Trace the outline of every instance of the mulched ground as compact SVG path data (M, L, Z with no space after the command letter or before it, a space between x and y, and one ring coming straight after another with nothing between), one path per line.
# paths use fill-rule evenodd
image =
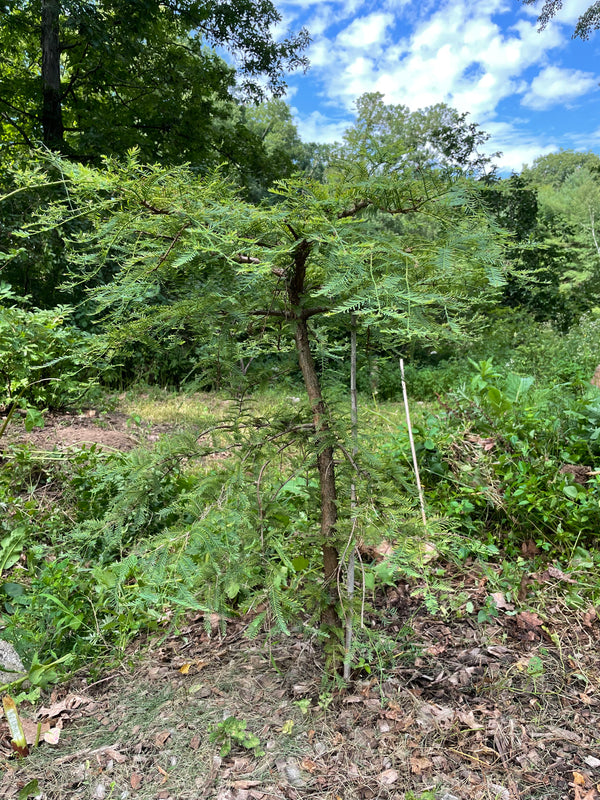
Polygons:
M278 643L246 639L244 621L232 622L225 637L207 633L203 618L192 620L181 632L154 643L140 643L123 668L91 686L83 678L55 690L43 708L23 710L23 715L61 729L58 744L42 743L20 762L11 756L5 727L0 740L0 798L16 798L27 783L37 779L38 796L48 800L124 798L167 800L287 800L461 799L515 800L519 798L594 800L600 796L600 708L598 651L600 627L594 608L576 616L566 615L559 603L544 621L531 612L505 613L485 626L466 619L443 620L429 616L404 586L389 590L378 613L365 620L368 627L378 626L396 646L384 655L373 651L371 661L344 691L323 680L323 659L317 647L300 632ZM232 740L230 753L220 752L226 740L223 720L233 716L261 741L257 753ZM473 577L473 592L481 584Z
M11 750L6 722L0 718L0 798L56 800L301 800L434 800L598 800L600 796L600 624L595 607L575 614L561 601L561 582L570 579L554 566L524 582L520 606L494 593L498 616L481 625L476 622L476 610L485 606L488 590L475 565L471 573L453 576L457 592L466 592L475 610L468 618L441 618L428 615L412 586L391 587L364 622L372 635L349 687L343 690L324 678L324 658L318 646L300 629L283 641L250 640L243 635L248 621L233 620L223 638L200 618L190 619L186 628L159 641L139 641L118 670L93 683L81 674L34 706L20 706L30 741L41 740L22 761ZM32 448L43 450L78 448L83 444L126 450L174 428L171 424L144 429L123 413L54 414L26 438ZM544 617L529 610L526 592L528 580L552 584L556 600L545 605ZM24 433L17 424L10 429L7 441L21 441ZM239 737L228 741L229 717L235 717ZM261 744L243 747L244 726Z

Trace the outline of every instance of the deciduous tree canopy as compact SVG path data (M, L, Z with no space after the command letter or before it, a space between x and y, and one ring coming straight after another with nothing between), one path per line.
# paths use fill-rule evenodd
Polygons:
M219 129L230 111L222 104L230 99L235 81L234 71L208 47L220 46L232 53L239 72L239 92L253 99L262 99L266 93L281 94L285 89L284 71L307 66L303 51L309 40L305 30L280 42L273 37L272 27L281 18L271 1L233 0L227 3L190 1L161 3L151 0L10 0L0 22L0 42L4 56L0 69L0 110L4 143L29 145L42 139L46 145L80 158L93 158L99 153L122 153L135 144L151 160L203 161L212 148L229 150L236 135L219 135Z
M593 31L600 28L600 2L596 0L579 18L572 36L587 40ZM563 6L563 0L545 0L540 12L538 19L540 26L542 31ZM537 4L537 0L522 0L527 5L532 5Z

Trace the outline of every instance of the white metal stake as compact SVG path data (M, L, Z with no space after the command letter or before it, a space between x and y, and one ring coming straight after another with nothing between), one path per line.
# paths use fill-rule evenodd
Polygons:
M405 379L404 364L403 358L400 358L400 363L402 383L403 394L406 418L415 476L419 497L422 515L423 524L426 529L427 523L424 499L421 483L413 436L412 432L407 391Z
M356 525L356 508L357 504L356 485L353 478L351 486L351 508L354 517L349 548L347 575L347 594L348 606L345 623L345 655L343 671L344 680L350 680L350 654L353 637L353 601L355 585L355 553L354 532ZM353 442L352 453L353 458L357 456L358 448L357 439L358 431L357 376L357 350L356 327L356 316L352 315L351 320L352 324L351 333L351 372L350 381L352 438Z

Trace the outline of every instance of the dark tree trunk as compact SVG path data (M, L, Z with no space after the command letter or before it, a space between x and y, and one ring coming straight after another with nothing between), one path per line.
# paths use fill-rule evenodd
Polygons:
M340 621L335 609L335 596L332 588L336 585L339 562L338 550L333 542L337 517L335 469L333 447L325 442L330 431L325 404L322 397L319 380L311 350L307 323L301 312L301 297L303 292L306 261L310 252L310 245L304 240L299 242L295 257L295 271L288 284L288 296L298 315L296 323L295 338L298 357L308 397L311 405L318 447L317 463L320 482L321 516L321 535L325 581L331 592L330 600L323 613L323 622L328 625L339 627Z
M42 0L41 11L42 82L42 121L43 141L51 149L60 150L64 143L64 131L63 127L60 70L59 16L60 10L60 0Z

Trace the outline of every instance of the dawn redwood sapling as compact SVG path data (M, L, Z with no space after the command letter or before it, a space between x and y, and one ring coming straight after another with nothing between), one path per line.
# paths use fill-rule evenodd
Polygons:
M373 330L387 344L452 335L466 322L470 323L503 281L502 236L490 221L471 182L444 172L391 168L373 174L356 160L332 170L326 185L302 177L280 182L273 191L276 202L255 206L245 203L217 172L202 178L185 169L142 165L133 150L124 164L108 160L103 170L52 159L64 176L69 201L52 204L30 229L31 234L59 226L76 216L85 216L90 227L68 243L75 281L92 283L96 273L110 264L115 279L90 291L98 312L108 324L107 339L114 344L148 335L171 335L183 329L198 342L199 357L218 332L228 331L228 357L234 360L294 347L312 412L312 443L319 479L322 565L326 596L321 620L327 628L341 629L336 601L342 543L348 538L340 528L342 504L336 471L336 453L347 454L343 421L331 412L323 394L322 380L328 378L315 367L320 330L347 330L349 313L356 319L357 331ZM436 236L423 236L423 219Z

